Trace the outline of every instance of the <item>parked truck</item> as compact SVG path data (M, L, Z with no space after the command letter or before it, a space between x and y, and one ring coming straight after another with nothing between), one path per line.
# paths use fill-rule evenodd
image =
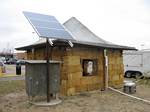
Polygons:
M123 54L123 61L124 65L125 77L133 77L133 76L137 78L138 77L144 76L145 77L150 77L150 50L142 50L138 51L124 51Z

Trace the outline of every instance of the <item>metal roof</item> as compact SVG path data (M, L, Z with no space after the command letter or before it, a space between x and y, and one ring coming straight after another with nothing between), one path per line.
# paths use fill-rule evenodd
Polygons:
M114 44L112 43L104 40L96 35L91 31L84 25L78 20L74 17L71 18L63 24L69 31L72 34L73 38L77 41L73 41L73 43L75 43L87 45L97 46L102 47L111 48L126 49L135 49L134 47L130 47Z
M66 28L69 33L71 33L71 34L74 39L72 42L75 44L79 44L84 45L93 46L107 48L117 49L130 50L137 50L133 47L124 46L120 45L114 44L110 42L106 41L101 38L97 36L85 26L78 20L74 17L72 17L63 24L65 28ZM15 49L20 50L25 50L29 48L30 47L41 45L45 43L47 41L44 39L40 39L40 40L31 45L26 46L18 48ZM57 41L56 39L55 41Z
M68 31L73 35L73 37L76 41L83 42L99 43L105 43L110 44L110 43L106 41L101 38L100 38L97 36L92 32L78 20L74 17L71 18L63 24Z

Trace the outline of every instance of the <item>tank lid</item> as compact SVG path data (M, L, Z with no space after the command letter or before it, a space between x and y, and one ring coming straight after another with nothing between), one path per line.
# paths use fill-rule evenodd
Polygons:
M46 60L27 60L24 62L29 63L33 63L31 64L40 63L46 63ZM63 63L61 61L51 60L49 60L49 63Z
M135 86L135 83L133 82L128 82L123 85L127 86Z

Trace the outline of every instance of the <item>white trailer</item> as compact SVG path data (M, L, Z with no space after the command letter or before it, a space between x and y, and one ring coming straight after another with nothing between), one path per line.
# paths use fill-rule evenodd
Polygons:
M139 51L124 51L123 54L124 72L126 77L131 77L133 76L138 77L142 75L145 77L150 77L150 50L143 50Z

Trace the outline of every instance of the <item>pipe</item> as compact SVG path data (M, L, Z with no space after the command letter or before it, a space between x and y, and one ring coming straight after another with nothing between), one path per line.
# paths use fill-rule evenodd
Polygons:
M137 100L142 101L146 103L150 104L150 101L148 100L143 99L138 97L136 97L132 95L127 94L118 90L111 87L107 87L111 90L117 92L121 94L132 98Z
M106 91L109 86L108 83L108 76L109 78L108 73L108 62L107 49L104 49L104 72L105 76L104 74L105 80L105 89Z

